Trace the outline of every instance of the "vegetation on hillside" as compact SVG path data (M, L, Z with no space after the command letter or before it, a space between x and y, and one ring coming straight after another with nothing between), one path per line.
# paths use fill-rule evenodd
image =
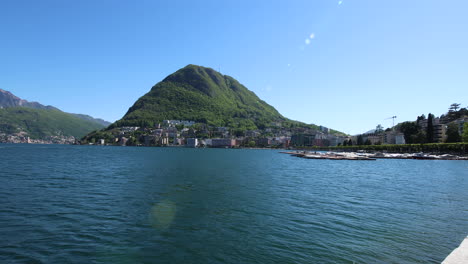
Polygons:
M269 126L273 122L281 121L284 127L305 126L312 128L317 127L286 119L277 110L260 99L252 92L233 78L219 73L212 69L194 65L189 65L167 77L161 82L152 87L151 91L142 97L131 107L123 118L109 127L110 130L115 127L130 126L151 127L160 122L173 119L182 120L191 120L213 126L223 126L243 130L262 129Z
M72 115L74 115L79 118L85 120L99 124L104 127L106 127L110 125L111 123L100 118L95 118L91 116L83 114L77 114L73 113Z
M23 107L12 107L8 108L0 109L0 133L11 134L18 133L22 131L27 133L30 138L35 139L40 139L49 136L72 136L79 138L94 130L101 129L105 127L93 121L83 119L72 114L53 109L35 109Z

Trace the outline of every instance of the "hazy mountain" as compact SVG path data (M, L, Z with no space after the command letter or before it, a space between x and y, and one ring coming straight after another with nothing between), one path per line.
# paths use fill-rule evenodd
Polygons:
M109 126L112 123L99 118L95 118L88 115L80 114L72 114L79 118L84 120L93 122L101 125L105 127Z
M36 109L53 109L58 110L58 109L52 106L46 106L41 104L37 102L30 102L26 100L20 98L12 94L11 92L0 89L0 108L17 107L26 107Z
M11 135L20 133L33 139L44 139L51 136L66 137L72 136L76 138L79 138L95 130L104 128L104 126L92 121L82 119L73 114L66 113L55 109L36 109L25 107L9 107L0 109L0 134Z
M78 138L83 136L90 132L104 128L111 123L102 120L93 118L87 115L66 113L52 106L46 106L36 102L30 102L20 98L7 91L0 89L0 142L16 142L16 137L29 137L32 139L44 139L52 137L68 137L72 136Z
M20 98L11 93L11 92L0 89L0 108L19 107L23 107L35 109L57 110L61 111L57 108L49 105L45 106L37 102L30 102L26 100ZM88 115L80 114L72 114L77 117L84 120L93 122L101 125L105 127L111 124L111 123L99 118L94 118Z

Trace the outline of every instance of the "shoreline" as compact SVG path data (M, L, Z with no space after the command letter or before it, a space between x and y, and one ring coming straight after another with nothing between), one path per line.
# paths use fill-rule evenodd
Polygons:
M387 159L404 159L427 160L468 160L468 155L457 155L445 153L443 154L434 154L421 152L413 153L392 153L373 151L368 152L360 151L352 151L338 150L334 151L318 150L291 149L262 147L195 147L198 149L225 149L240 150L244 149L253 150L276 150L283 154L289 154L293 156L309 159L328 159L339 160L343 159L352 160L364 160ZM132 146L112 145L110 144L102 145L80 144L56 143L22 143L0 142L0 144L10 145L59 145L82 146L93 146L100 147L104 146L123 147L133 147L156 148L194 148L183 145L153 146L146 146L142 145Z

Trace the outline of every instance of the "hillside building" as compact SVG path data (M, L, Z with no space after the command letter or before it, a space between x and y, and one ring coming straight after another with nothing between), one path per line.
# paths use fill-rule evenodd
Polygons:
M194 148L198 147L198 139L196 138L187 138L186 142L187 142L186 146L192 148Z

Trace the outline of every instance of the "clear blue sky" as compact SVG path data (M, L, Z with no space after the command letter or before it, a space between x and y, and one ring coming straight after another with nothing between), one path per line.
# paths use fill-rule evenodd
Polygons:
M67 112L83 113L113 121L121 118L132 104L166 76L190 63L214 68L237 79L288 118L326 126L353 134L367 131L379 124L389 128L393 121L383 119L396 115L398 122L415 119L417 115L431 113L438 115L444 113L450 104L456 102L466 106L468 102L468 0L342 0L294 0L286 1L260 0L138 1L96 0L64 1L6 0L0 2L0 88L10 91L22 98L55 106Z

